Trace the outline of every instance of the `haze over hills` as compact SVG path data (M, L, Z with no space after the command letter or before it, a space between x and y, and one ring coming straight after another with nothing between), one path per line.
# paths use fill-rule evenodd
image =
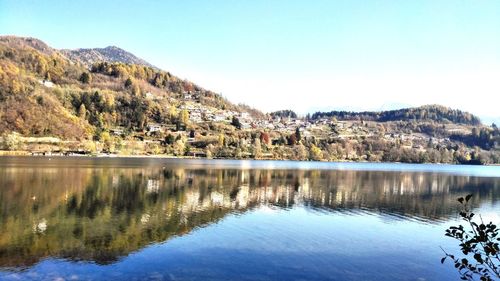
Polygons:
M467 162L498 163L498 128L481 125L479 118L470 113L437 105L376 112L349 112L345 111L317 112L302 118L290 115L291 110L268 114L244 105L235 105L221 96L196 84L154 67L149 63L117 47L69 50L57 50L37 39L2 35L0 42L0 129L4 149L13 150L74 152L83 153L107 152L129 154L162 154L182 156L188 155L229 158L252 158L332 160L353 160L419 162ZM25 139L30 138L55 137L59 144L55 148L53 142L45 143L39 139ZM21 134L16 139L14 132Z

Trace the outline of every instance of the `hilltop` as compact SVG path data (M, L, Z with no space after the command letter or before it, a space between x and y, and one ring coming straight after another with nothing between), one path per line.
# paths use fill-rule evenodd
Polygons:
M153 65L142 59L118 47L114 46L110 46L103 48L83 48L72 50L67 48L59 51L66 56L71 60L82 64L89 68L95 63L100 62L118 62L128 64L133 64L151 67L151 68L155 68Z
M311 119L316 120L324 117L335 118L338 120L359 120L385 122L390 121L433 121L443 123L452 123L470 125L481 125L480 119L476 116L470 113L455 109L453 109L439 105L426 105L420 107L397 109L399 110L377 111L354 112L342 111L318 112L312 114Z
M117 47L69 50L56 50L38 39L10 36L0 36L0 149L24 151L35 153L94 154L98 153L135 154L152 154L200 157L350 161L429 162L456 163L500 163L498 127L483 125L477 117L467 112L436 105L377 112L317 112L301 119L291 109L265 114L248 106L235 104L216 93L161 69Z
M28 37L6 36L0 36L0 41L2 44L14 49L34 49L41 53L45 55L51 55L58 51L52 48L42 41L36 38Z
M89 69L95 62L108 62L112 63L114 62L140 65L155 68L152 64L138 57L133 54L115 46L108 46L104 48L90 48L64 49L58 50L51 47L41 40L30 37L4 36L0 36L0 41L5 45L15 49L24 49L31 48L45 55L51 56L57 53L59 56L64 57L69 61L81 64Z

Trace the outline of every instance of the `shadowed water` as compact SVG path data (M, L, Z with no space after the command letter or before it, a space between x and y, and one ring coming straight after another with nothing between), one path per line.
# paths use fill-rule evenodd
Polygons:
M319 163L263 161L219 161L122 158L118 159L78 158L5 158L0 158L0 279L13 280L135 280L447 280L456 280L458 275L451 264L440 265L439 259L443 256L439 246L458 252L457 243L443 235L445 228L458 222L456 198L472 192L474 211L497 223L500 217L500 167L485 167L434 165Z

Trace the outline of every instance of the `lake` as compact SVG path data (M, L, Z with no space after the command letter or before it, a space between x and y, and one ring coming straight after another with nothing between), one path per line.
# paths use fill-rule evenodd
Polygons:
M452 253L459 253L458 243L444 235L445 228L459 223L457 198L472 193L472 211L482 214L483 219L500 223L500 167L469 166L275 161L192 160L138 158L34 157L1 157L0 162L0 280L458 280L458 274L451 263L440 264L441 247Z

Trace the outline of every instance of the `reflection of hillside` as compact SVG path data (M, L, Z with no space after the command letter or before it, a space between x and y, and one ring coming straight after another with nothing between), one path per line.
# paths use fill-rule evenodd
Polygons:
M306 170L172 169L154 167L117 169L103 167L89 168L0 168L0 266L30 265L47 256L56 256L74 259L92 260L103 263L112 262L120 257L154 242L164 241L175 235L182 235L197 227L217 221L232 211L243 211L262 204L271 204L285 208L300 205L327 210L345 212L359 210L415 217L426 220L445 218L456 213L456 197L465 193L474 193L474 204L493 201L500 199L500 183L494 179L457 176L441 174L389 172Z

